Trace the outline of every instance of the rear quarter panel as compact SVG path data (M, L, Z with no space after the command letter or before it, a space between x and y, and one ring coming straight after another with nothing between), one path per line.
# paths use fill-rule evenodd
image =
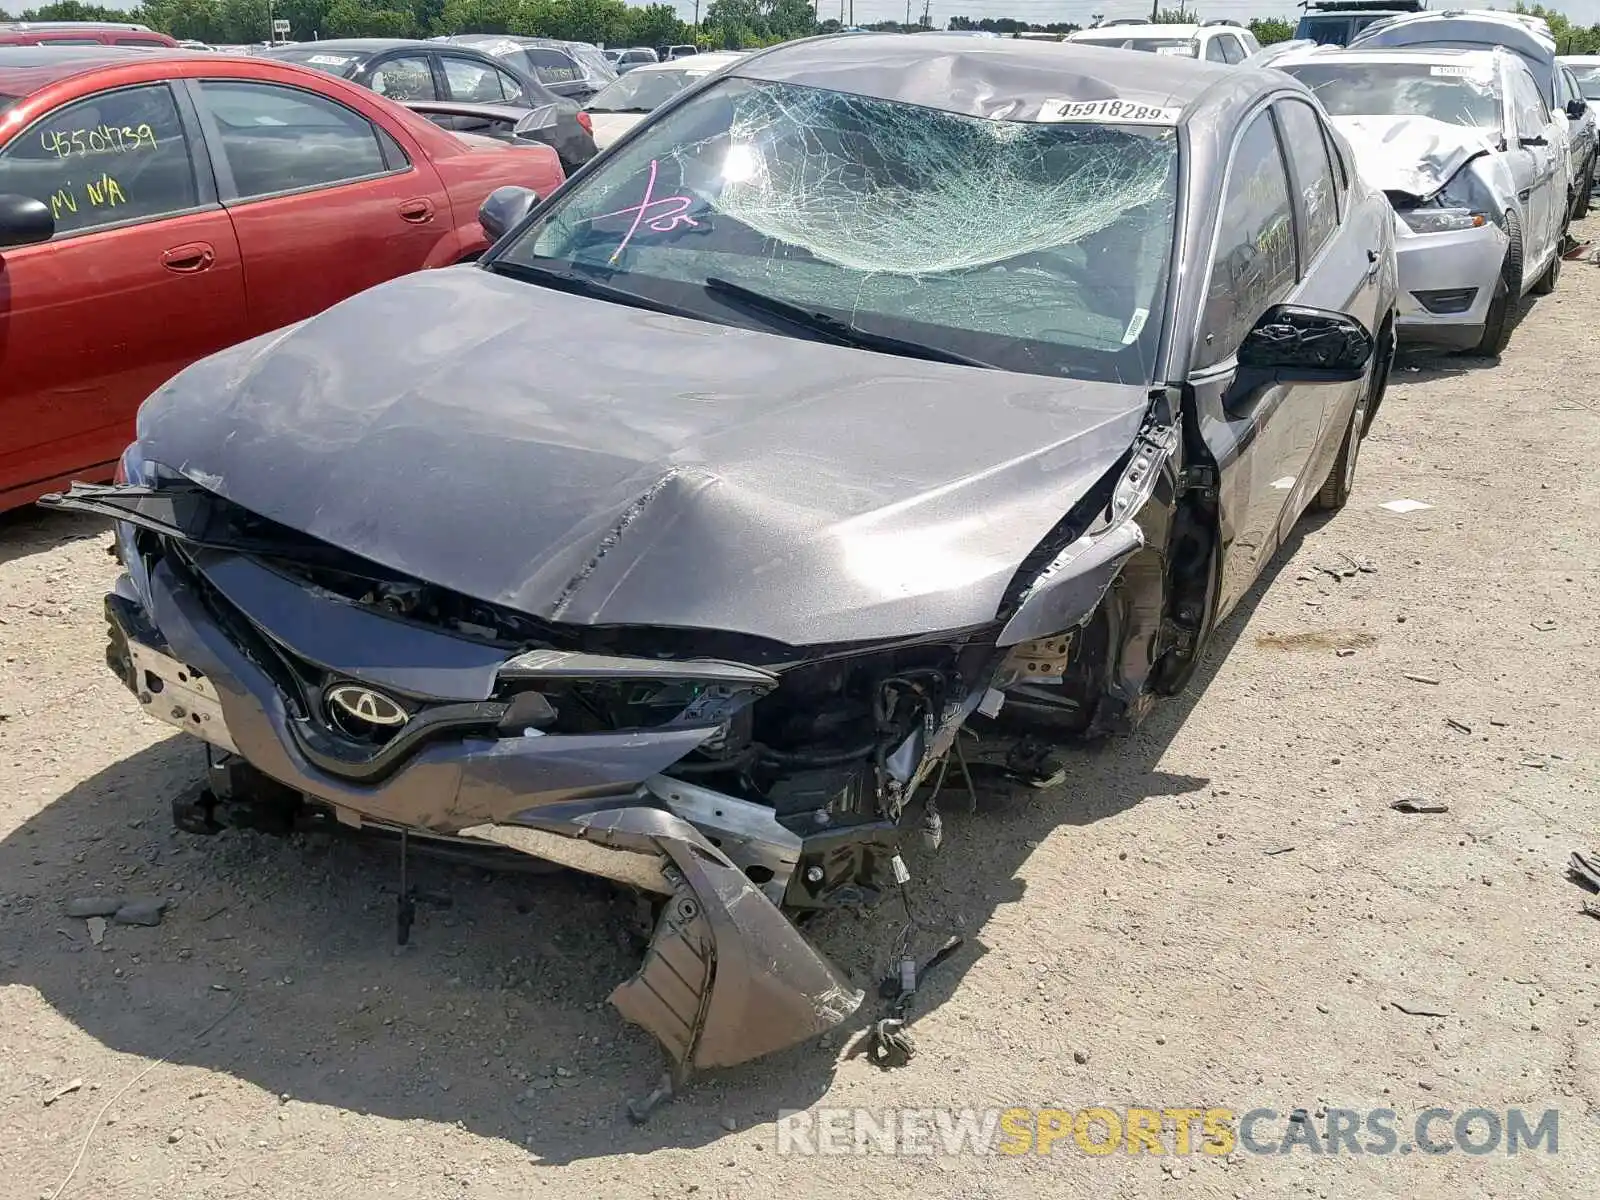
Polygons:
M477 219L478 208L490 193L502 186L518 186L532 189L542 198L548 196L566 180L555 150L543 145L511 146L491 139L449 134L441 129L440 133L458 145L434 156L433 162L449 194L462 255L483 251L489 243Z

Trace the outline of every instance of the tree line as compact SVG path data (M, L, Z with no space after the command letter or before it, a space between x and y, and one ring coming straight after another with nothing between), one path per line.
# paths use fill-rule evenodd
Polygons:
M698 26L684 24L670 4L631 5L622 0L271 0L271 17L289 21L293 40L338 37L417 37L468 32L505 33L560 38L616 46L658 46L694 41L704 48L749 48L840 29L839 20L818 21L812 0L710 0ZM246 44L268 40L270 24L268 0L151 0L130 12L74 0L62 0L20 12L22 20L138 21L176 37L218 44ZM1519 3L1515 11L1546 19L1562 53L1600 53L1600 24L1579 27L1557 10ZM1028 32L1067 34L1080 27L1066 22L1039 24L1006 17L976 19L960 15L949 18L947 29L988 31L1005 36ZM1272 17L1249 20L1248 27L1263 46L1293 37L1294 25L1286 19ZM1158 23L1191 23L1198 14L1181 7L1157 11ZM867 27L875 30L912 32L929 27L921 22L905 25L890 21Z

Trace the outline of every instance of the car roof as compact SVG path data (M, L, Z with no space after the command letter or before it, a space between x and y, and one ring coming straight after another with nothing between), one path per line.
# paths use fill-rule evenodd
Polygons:
M1556 45L1547 22L1541 18L1494 10L1427 10L1385 18L1368 26L1352 39L1352 45L1379 43L1389 37L1427 39L1443 41L1492 40L1524 55L1554 56Z
M26 95L64 79L95 70L167 58L189 58L202 56L214 62L221 56L212 53L160 46L134 47L96 44L72 46L40 45L0 46L0 90L12 95Z
M1441 47L1420 46L1400 47L1349 48L1328 46L1308 48L1279 60L1277 65L1300 62L1345 63L1356 65L1387 62L1421 64L1443 63L1487 66L1505 60L1509 52L1499 48Z
M1175 39L1192 39L1202 27L1196 24L1165 24L1143 23L1109 26L1102 26L1076 31L1068 36L1070 40L1086 41L1093 40L1117 40L1133 37L1167 37Z
M1168 56L1138 54L1081 42L1046 42L1017 39L924 39L895 34L837 34L791 42L749 55L729 70L736 77L813 86L989 119L1017 118L1048 102L1118 100L1146 106L1189 109L1211 113L1226 124L1226 109L1244 109L1258 94L1296 84L1277 71Z
M740 60L748 56L738 52L710 52L673 60L653 62L636 68L627 74L671 73L676 72L709 73L728 63Z
M350 38L346 39L330 39L281 45L263 49L268 56L284 51L305 52L360 52L373 53L396 48L437 49L437 44L424 39L396 38Z

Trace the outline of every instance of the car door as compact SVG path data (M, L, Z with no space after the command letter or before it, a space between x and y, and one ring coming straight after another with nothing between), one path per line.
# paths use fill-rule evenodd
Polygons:
M476 103L526 103L523 85L510 72L495 66L485 59L454 52L441 50L436 55L448 99Z
M1518 200L1525 205L1524 222L1523 286L1524 290L1543 270L1559 236L1560 218L1566 208L1565 165L1558 158L1560 143L1552 138L1552 117L1526 67L1510 73L1515 139L1518 149L1525 152L1526 180L1517 178Z
M1238 374L1237 351L1245 336L1274 305L1296 299L1300 286L1300 237L1288 162L1270 106L1262 105L1247 119L1229 154L1190 377L1201 433L1218 466L1224 548L1218 611L1224 614L1248 588L1277 546L1279 524L1291 495L1300 486L1309 450L1307 431L1322 425L1324 399L1302 388L1273 384L1244 393L1234 386Z
M1344 165L1319 112L1305 100L1289 97L1276 101L1273 108L1288 157L1298 233L1299 279L1294 298L1295 304L1353 316L1372 334L1381 327L1380 290L1385 238L1377 222L1388 217L1375 212L1352 212ZM1278 521L1278 535L1285 537L1329 472L1364 381L1345 384L1297 385L1285 426L1285 448L1300 465Z
M435 169L407 136L408 148L364 114L327 95L300 87L252 80L216 78L190 84L216 162L218 191L236 230L243 259L249 323L255 332L264 332L306 318L370 286L430 265L443 243L457 238L448 196Z
M378 55L364 63L351 80L389 99L399 102L436 100L443 98L433 62L428 53L412 50L405 50Z
M134 413L148 394L189 363L245 337L246 315L240 253L231 222L220 206L192 113L169 84L159 82L104 91L68 103L13 134L0 149L0 192L31 196L52 207L57 229L50 242L0 251L0 430L0 492L111 463L132 438Z

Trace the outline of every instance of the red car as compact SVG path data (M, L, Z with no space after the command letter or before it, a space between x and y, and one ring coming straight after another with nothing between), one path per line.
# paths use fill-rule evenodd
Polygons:
M487 246L477 207L497 187L515 184L545 195L564 180L555 151L540 144L511 145L449 132L360 86L311 70L265 59L160 50L0 46L0 510L24 504L72 479L108 479L131 436L137 406L183 366L230 345L306 318L355 293L407 272L469 260Z
M0 23L0 45L112 45L154 47L176 47L178 43L168 35L154 31L143 25L130 23L70 22L25 22L21 23Z

